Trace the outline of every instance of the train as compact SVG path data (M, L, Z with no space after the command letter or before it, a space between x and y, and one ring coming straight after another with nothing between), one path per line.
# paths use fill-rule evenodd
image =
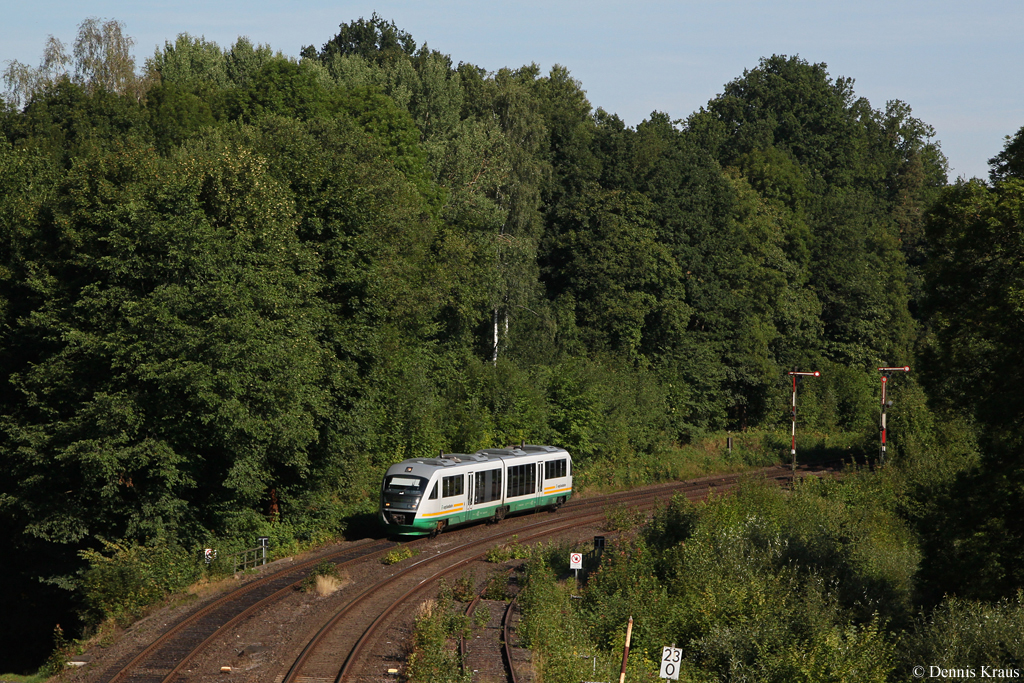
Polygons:
M523 444L506 448L484 449L471 454L452 453L430 458L411 458L390 466L382 480L379 508L380 522L390 536L433 536L450 527L480 521L499 521L511 513L542 508L556 508L571 499L573 481L571 456L566 450L555 446Z

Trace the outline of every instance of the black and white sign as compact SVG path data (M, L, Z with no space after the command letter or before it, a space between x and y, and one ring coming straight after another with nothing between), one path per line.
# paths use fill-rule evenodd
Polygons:
M582 553L570 553L570 569L582 569Z
M662 652L661 665L659 677L668 679L679 680L679 671L682 652L681 648L671 647L663 647Z

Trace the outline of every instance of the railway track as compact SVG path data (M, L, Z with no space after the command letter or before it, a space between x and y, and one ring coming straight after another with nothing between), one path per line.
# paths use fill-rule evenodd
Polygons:
M320 555L264 577L249 582L212 601L170 628L142 650L127 656L116 662L97 680L113 683L127 682L144 683L151 681L171 682L195 654L211 644L218 634L294 590L295 585L307 576L312 568L321 562L330 561L342 566L379 555L396 546L395 542L380 540L339 551Z
M306 681L334 681L338 683L367 679L368 672L362 671L367 659L364 652L375 640L389 619L402 608L409 610L418 600L416 596L437 585L441 579L482 560L490 548L508 538L507 529L497 528L482 538L453 548L415 563L363 591L325 624L307 644L285 676L279 679L282 683L302 683ZM540 540L602 520L609 504L632 505L647 511L680 492L691 498L703 497L712 486L727 490L736 484L738 477L722 477L621 493L606 497L580 501L570 517L528 523L515 531L522 543ZM788 481L792 472L784 467L764 474L773 480ZM505 653L510 682L516 680L511 653ZM391 601L381 610L380 603Z
M287 682L353 680L366 649L383 623L416 595L459 568L480 561L490 547L504 542L511 533L519 534L524 542L558 533L600 519L609 506L630 505L647 508L680 492L695 500L711 489L728 490L744 475L729 475L665 484L597 497L571 500L557 516L526 514L488 528L481 539L458 545L461 531L448 532L433 541L426 539L405 542L403 546L435 553L413 562L408 561L392 576L373 584L349 601L317 631L286 671L262 680ZM248 583L212 601L168 629L146 647L123 657L91 680L98 682L167 683L192 679L194 672L186 673L187 667L206 651L222 645L236 627L257 614L270 612L276 603L295 593L295 587L317 564L328 560L342 567L368 563L399 544L378 539L339 551L322 554ZM784 482L790 478L790 469L781 466L761 471L764 477ZM442 552L437 547L453 542L457 545Z

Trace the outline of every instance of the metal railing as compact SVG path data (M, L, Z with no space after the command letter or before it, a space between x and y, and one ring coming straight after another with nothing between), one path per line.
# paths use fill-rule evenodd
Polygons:
M269 547L269 537L258 537L259 546L225 556L232 561L233 573L235 573L262 566L268 563Z

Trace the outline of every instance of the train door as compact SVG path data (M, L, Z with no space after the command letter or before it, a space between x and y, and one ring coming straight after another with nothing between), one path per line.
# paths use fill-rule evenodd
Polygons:
M473 509L475 494L474 494L476 478L472 472L468 472L466 475L467 484L466 485L466 511Z
M538 498L543 497L545 468L543 462L536 462L537 474L537 487L536 492Z

